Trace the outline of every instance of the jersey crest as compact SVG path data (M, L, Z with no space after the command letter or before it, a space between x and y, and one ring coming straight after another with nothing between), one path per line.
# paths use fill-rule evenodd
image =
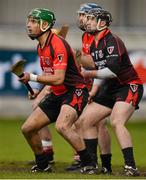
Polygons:
M57 55L57 57L59 61L59 62L63 62L62 61L64 54L61 54Z
M109 54L113 54L112 53L114 49L114 46L109 46L111 47L107 47L107 50Z
M134 84L130 84L130 87L133 93L135 93L137 90L138 89L138 85Z

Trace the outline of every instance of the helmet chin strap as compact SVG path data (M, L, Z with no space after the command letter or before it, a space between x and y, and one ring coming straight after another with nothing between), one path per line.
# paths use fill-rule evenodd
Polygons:
M40 28L42 32L40 34L33 36L28 36L33 40L34 40L38 38L43 35L43 34L49 30L50 26L49 26L44 29L43 30L42 24L43 26L43 22L44 21L40 20Z
M88 32L89 34L94 35L107 28L109 26L106 25L102 27L100 27L101 25L100 26L101 22L101 19L99 18L97 22L96 30L94 30L90 32Z
M99 17L97 24L97 31L101 31L107 28L107 25L106 25L102 27L100 27L101 19Z
M40 28L42 32L46 32L50 27L50 25L47 25L49 26L44 29L43 28L43 22L44 21L40 20Z

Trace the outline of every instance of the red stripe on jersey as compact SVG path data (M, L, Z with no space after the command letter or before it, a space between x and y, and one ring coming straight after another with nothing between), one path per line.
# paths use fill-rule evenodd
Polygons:
M143 83L139 77L138 79L130 81L130 82L127 83L129 84L143 84Z
M137 91L134 95L133 100L133 106L136 106L137 101L138 97L138 93Z
M82 110L82 106L83 96L78 97L75 93L73 96L72 102L71 100L70 105L73 107L77 105L78 106L78 110L81 111Z
M133 98L133 94L131 90L129 88L128 94L125 100L125 102L130 103L131 102Z
M130 103L134 106L136 106L137 101L138 97L138 92L137 90L134 94L131 89L129 89L128 94L125 100L125 102Z

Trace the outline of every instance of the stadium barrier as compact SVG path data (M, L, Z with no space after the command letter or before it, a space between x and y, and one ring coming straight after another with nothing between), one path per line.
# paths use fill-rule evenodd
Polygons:
M36 50L15 50L5 49L7 50L2 49L1 51L0 49L0 115L3 116L10 116L19 115L24 116L30 113L31 111L31 103L27 98L27 91L23 85L18 81L16 75L12 74L10 70L11 65L21 59L26 59L26 64L24 68L25 71L34 73L38 74L42 73L39 65L39 61ZM131 51L129 52L130 56L130 58L142 80L144 84L144 93L143 100L141 104L142 108L139 112L134 114L138 116L144 117L144 109L146 97L146 51L142 50L138 50L140 51ZM31 83L31 86L35 88L36 84L37 83Z

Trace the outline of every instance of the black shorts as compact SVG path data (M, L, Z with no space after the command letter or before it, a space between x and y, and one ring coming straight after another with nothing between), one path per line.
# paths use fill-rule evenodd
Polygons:
M40 103L39 102L39 106L46 115L47 115L51 122L55 122L60 112L61 106L64 104L70 105L72 107L77 111L78 117L81 114L88 101L88 92L87 88L80 89L76 88L71 88L73 89L69 89L65 94L59 95L59 96L52 93L44 97Z
M106 84L104 84L99 91L95 96L93 99L93 101L104 106L108 107L112 109L115 103L115 102L119 101L123 101L131 104L136 108L134 109L138 109L139 107L138 105L142 97L143 93L143 85L137 84L130 84L117 86L116 89L114 86L113 88L111 87L106 86Z

